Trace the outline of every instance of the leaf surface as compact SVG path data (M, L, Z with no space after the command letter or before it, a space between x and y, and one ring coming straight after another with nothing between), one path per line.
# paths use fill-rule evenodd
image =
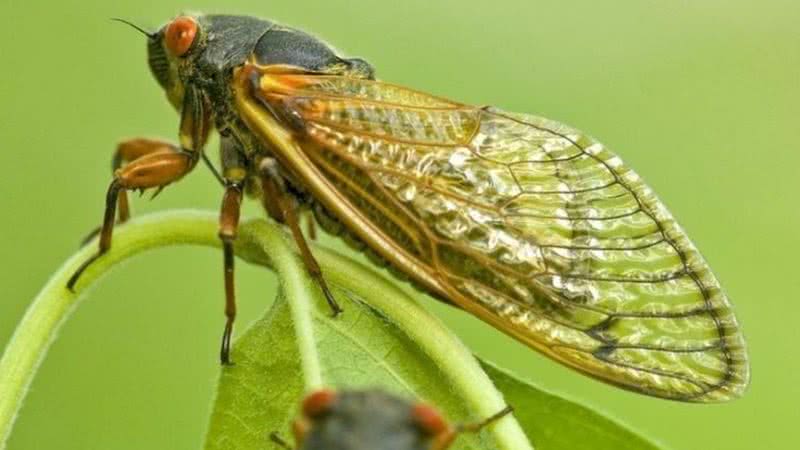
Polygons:
M483 367L510 404L514 406L516 417L537 450L561 450L565 449L578 450L586 449L599 450L657 450L661 447L649 441L626 426L602 414L576 402L548 392L522 380L490 363L482 361Z

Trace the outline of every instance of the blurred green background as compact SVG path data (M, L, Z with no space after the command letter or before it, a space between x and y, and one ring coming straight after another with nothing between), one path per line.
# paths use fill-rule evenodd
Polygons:
M271 18L319 34L346 53L371 60L381 78L459 100L548 116L590 132L618 153L654 187L704 253L733 300L749 344L754 378L744 399L721 405L684 405L623 392L571 372L459 312L425 300L478 353L546 387L605 410L673 449L798 449L800 338L797 262L800 257L800 151L800 3L794 0L572 1L515 0L297 1L140 1L119 4L103 1L0 1L0 190L2 194L0 344L4 346L32 297L90 229L100 222L112 148L120 138L139 135L175 137L178 119L147 71L143 37L107 19L117 15L154 28L181 11L235 12ZM223 320L221 254L207 249L175 248L140 256L106 278L66 324L37 376L10 443L10 449L81 449L198 448L202 441L217 371L216 353ZM136 201L136 213L182 207L217 209L221 190L202 168L152 202ZM239 264L240 328L261 314L274 296L274 277L266 271ZM260 213L250 204L248 214Z

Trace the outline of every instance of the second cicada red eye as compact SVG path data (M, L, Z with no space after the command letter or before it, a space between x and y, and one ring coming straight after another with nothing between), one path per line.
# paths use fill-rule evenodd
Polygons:
M173 55L178 57L183 56L189 51L196 37L198 29L198 24L193 18L186 16L182 16L173 20L167 27L165 31L164 38L165 46Z
M336 394L333 390L323 389L312 393L305 398L302 405L302 410L305 416L309 418L319 417L329 411L336 398Z
M432 406L422 403L416 403L412 409L412 420L426 433L431 436L435 436L445 432L448 428L447 423L440 413Z

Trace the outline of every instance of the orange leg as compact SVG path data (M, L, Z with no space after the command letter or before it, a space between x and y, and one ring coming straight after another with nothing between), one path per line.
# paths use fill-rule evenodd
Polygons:
M176 152L177 148L172 144L166 141L156 140L144 138L135 138L119 143L114 153L112 160L112 173L116 173L124 164L132 162L142 157L152 154L162 152ZM118 194L117 204L118 216L117 223L121 224L126 222L130 217L130 207L126 190L120 190ZM97 227L82 240L80 244L85 245L101 232L101 227Z
M166 141L143 138L134 138L120 143L117 147L112 162L112 169L113 174L125 164L133 162L143 157L154 154L163 152L168 153L174 153L178 151L177 147ZM118 223L125 223L130 217L130 209L126 190L120 190L118 196Z
M231 341L236 313L234 274L234 254L233 243L237 237L240 214L240 208L242 197L242 188L236 183L227 183L222 203L220 217L219 236L223 243L224 261L224 272L225 294L226 298L225 307L226 323L223 334L220 352L220 360L222 364L230 364L230 355Z
M107 191L104 218L100 231L100 236L98 252L79 267L68 282L67 287L72 291L82 272L110 249L117 207L121 194L128 190L142 190L150 188L156 188L160 189L181 178L193 168L197 159L195 154L191 152L178 151L169 145L159 141L150 141L140 140L139 142L147 142L139 146L126 147L134 157L138 151L138 156L129 164L115 171L114 178Z
M297 212L297 206L293 198L287 194L285 188L282 184L282 179L278 173L275 161L270 159L264 159L261 164L262 198L265 208L270 216L277 221L286 224L289 228L301 253L303 261L309 274L319 285L335 317L343 311L334 298L324 278L320 267L313 255L302 233Z

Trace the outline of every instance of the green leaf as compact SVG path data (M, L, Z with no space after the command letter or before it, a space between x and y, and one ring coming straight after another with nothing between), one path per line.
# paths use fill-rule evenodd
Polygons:
M466 348L436 319L400 290L369 269L333 252L318 247L315 251L335 296L345 312L334 319L315 282L306 276L306 270L282 236L258 233L244 239L258 236L281 280L281 290L272 308L235 343L232 355L235 365L223 369L206 442L206 449L250 449L271 448L269 434L276 431L286 439L290 436L289 425L297 413L299 402L308 391L322 386L360 388L379 387L411 399L423 399L435 405L453 422L471 422L493 414L505 406L504 401ZM515 420L508 417L478 434L459 436L454 449L493 449L522 450L531 448Z
M515 415L537 450L580 450L584 449L599 450L607 449L620 450L658 450L660 447L644 438L625 426L587 407L548 392L515 377L509 373L485 361L480 361L483 367L511 405L515 407Z

